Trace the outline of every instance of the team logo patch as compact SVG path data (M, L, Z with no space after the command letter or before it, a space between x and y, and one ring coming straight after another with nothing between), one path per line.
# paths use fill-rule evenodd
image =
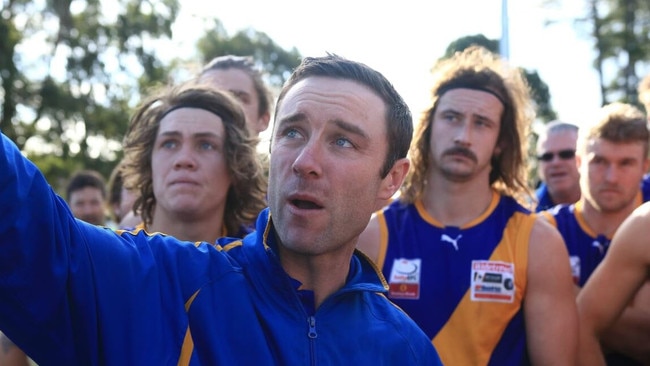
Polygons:
M510 263L498 261L478 260L472 261L471 286L471 301L497 302L512 303L515 297L515 290L514 263Z
M422 259L412 259L399 258L394 259L389 280L389 298L396 299L410 299L417 300L420 296L421 260Z

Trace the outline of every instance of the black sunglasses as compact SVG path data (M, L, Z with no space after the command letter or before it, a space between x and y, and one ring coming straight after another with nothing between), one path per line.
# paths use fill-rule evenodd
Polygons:
M555 155L557 154L558 155L560 159L565 160L571 159L575 157L575 155L576 151L574 150L569 149L565 150L561 150L556 153L552 152L547 152L541 155L537 156L537 159L541 161L548 162L552 161L553 160Z

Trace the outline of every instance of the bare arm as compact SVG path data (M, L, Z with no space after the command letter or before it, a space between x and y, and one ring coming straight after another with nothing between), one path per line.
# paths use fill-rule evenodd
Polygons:
M0 365L5 366L28 366L29 362L27 357L24 352L15 345L4 333L0 332Z
M646 282L641 289L634 297L633 304L628 305L615 323L603 333L602 340L603 347L619 352L635 359L645 365L650 364L650 303L646 297L641 294L650 292L650 283Z
M534 365L575 365L577 352L578 334L578 318L568 253L559 232L542 219L538 219L533 228L530 241L528 272L528 283L524 303L524 308L529 352Z
M607 255L591 276L578 296L578 306L580 318L580 365L604 365L599 340L607 329L613 324L633 298L646 279L650 262L650 254L648 250L648 243L644 239L648 238L650 223L650 205L644 204L630 215L619 228L614 236Z

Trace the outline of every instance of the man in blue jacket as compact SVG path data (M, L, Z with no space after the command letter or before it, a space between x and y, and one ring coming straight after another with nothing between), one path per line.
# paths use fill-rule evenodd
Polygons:
M387 283L366 257L353 249L377 203L387 199L398 189L410 165L406 157L412 130L410 111L400 96L382 75L362 64L330 55L303 60L283 89L277 103L271 151L268 200L270 206L259 215L256 232L242 240L222 239L217 243L184 243L168 236L136 232L115 232L76 221L64 201L56 196L35 166L26 159L4 135L0 140L0 320L0 329L40 365L215 364L381 364L440 365L436 350L415 323L383 296ZM221 118L228 118L222 110L207 110ZM201 105L188 105L180 108L206 108Z

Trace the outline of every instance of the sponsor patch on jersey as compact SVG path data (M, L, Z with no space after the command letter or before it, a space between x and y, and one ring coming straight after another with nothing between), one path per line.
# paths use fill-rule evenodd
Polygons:
M422 259L412 259L399 258L394 259L389 280L389 292L388 297L394 299L410 299L417 300L420 296L421 260Z
M581 264L580 257L576 256L570 256L570 263L572 275L574 283L574 284L579 285L581 276Z
M515 297L515 290L514 263L484 260L472 260L471 287L471 301L497 302L512 303Z

